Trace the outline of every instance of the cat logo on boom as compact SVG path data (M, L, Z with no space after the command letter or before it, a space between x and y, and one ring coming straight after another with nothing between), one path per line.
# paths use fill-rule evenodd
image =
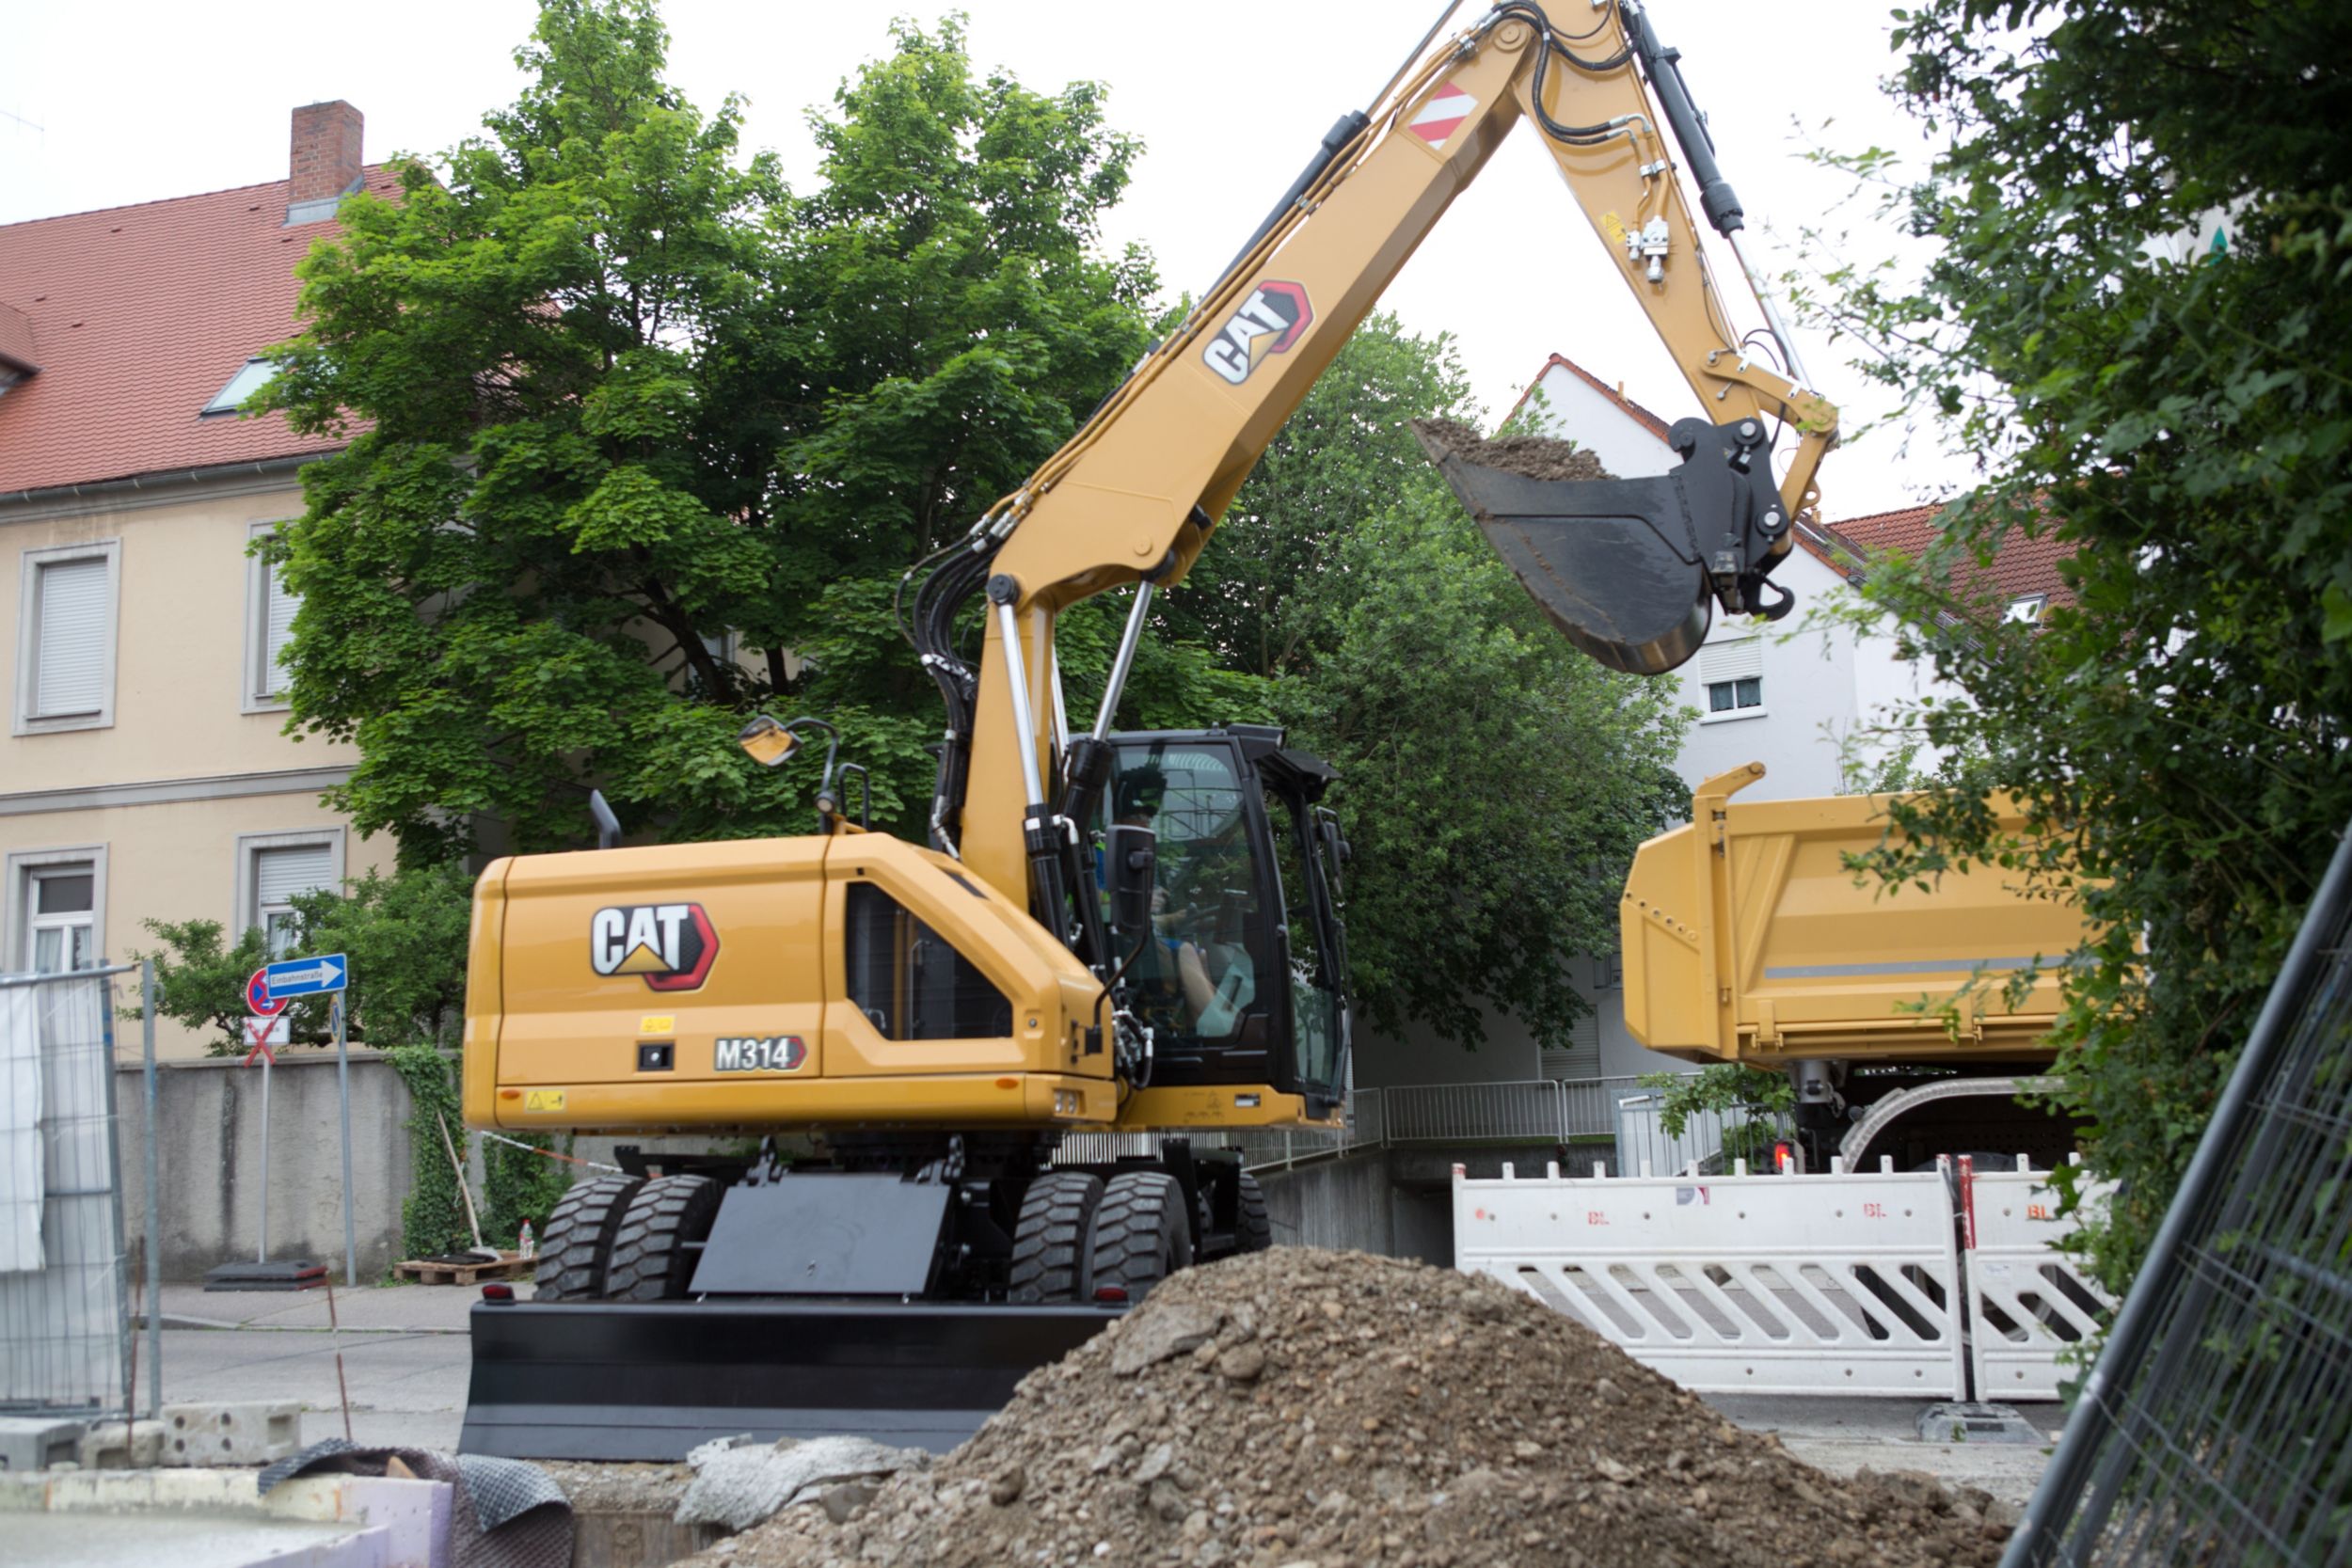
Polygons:
M649 988L659 992L697 990L707 979L720 944L714 927L699 903L607 907L595 912L591 927L591 963L599 976L642 975Z
M1240 386L1266 356L1288 351L1311 322L1314 314L1305 288L1295 282L1263 280L1204 347L1203 360L1214 372L1232 385Z

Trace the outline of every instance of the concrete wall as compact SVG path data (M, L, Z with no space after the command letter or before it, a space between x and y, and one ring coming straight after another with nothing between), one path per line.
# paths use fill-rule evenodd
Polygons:
M1357 1250L1385 1255L1394 1251L1387 1160L1382 1152L1375 1151L1322 1161L1283 1171L1263 1172L1258 1176L1266 1197L1276 1244Z
M236 1058L159 1063L154 1132L162 1190L160 1257L166 1280L193 1280L217 1263L254 1259L260 1214L262 1069L245 1069ZM272 1259L309 1257L332 1263L341 1281L343 1257L342 1148L334 1057L291 1053L271 1072L269 1156L269 1252ZM353 1176L359 1275L363 1282L380 1278L396 1258L403 1203L412 1187L406 1086L389 1064L371 1053L354 1052L350 1069ZM126 1232L135 1248L146 1235L145 1143L150 1135L141 1072L135 1064L119 1069L117 1078Z

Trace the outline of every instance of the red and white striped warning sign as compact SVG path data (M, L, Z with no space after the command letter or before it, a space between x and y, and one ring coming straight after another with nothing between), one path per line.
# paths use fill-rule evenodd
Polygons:
M1446 83L1410 118L1408 129L1433 146L1442 146L1451 135L1477 107L1476 99L1452 83Z

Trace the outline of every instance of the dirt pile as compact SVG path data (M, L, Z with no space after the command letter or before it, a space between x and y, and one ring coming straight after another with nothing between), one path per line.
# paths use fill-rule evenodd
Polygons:
M1124 1320L1024 1384L1013 1402L967 1444L930 1470L900 1473L838 1525L816 1509L795 1509L697 1559L707 1568L815 1568L818 1565L1183 1564L1202 1568L1673 1564L1993 1564L2006 1531L1983 1518L1989 1497L1948 1495L1924 1476L1840 1482L1791 1459L1772 1437L1744 1433L1580 1325L1496 1282L1406 1261L1285 1247L1178 1274Z
M1597 455L1565 440L1532 436L1510 436L1488 440L1469 425L1454 420L1435 419L1414 421L1410 427L1433 460L1451 454L1468 462L1528 477L1548 480L1597 480L1616 478L1603 467Z

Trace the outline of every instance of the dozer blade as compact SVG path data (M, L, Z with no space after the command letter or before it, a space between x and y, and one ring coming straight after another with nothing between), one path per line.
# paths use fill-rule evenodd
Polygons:
M1677 477L1581 480L1538 479L1466 461L1423 438L1424 446L1483 531L1551 621L1581 650L1613 668L1638 674L1663 674L1690 658L1706 636L1713 609L1708 578L1694 543Z
M961 1443L1009 1400L1021 1377L1073 1349L1119 1315L1118 1308L760 1300L638 1304L483 1304L471 1311L471 1372L460 1452L530 1459L673 1462L705 1440L744 1433L766 1439L847 1433L941 1452Z

